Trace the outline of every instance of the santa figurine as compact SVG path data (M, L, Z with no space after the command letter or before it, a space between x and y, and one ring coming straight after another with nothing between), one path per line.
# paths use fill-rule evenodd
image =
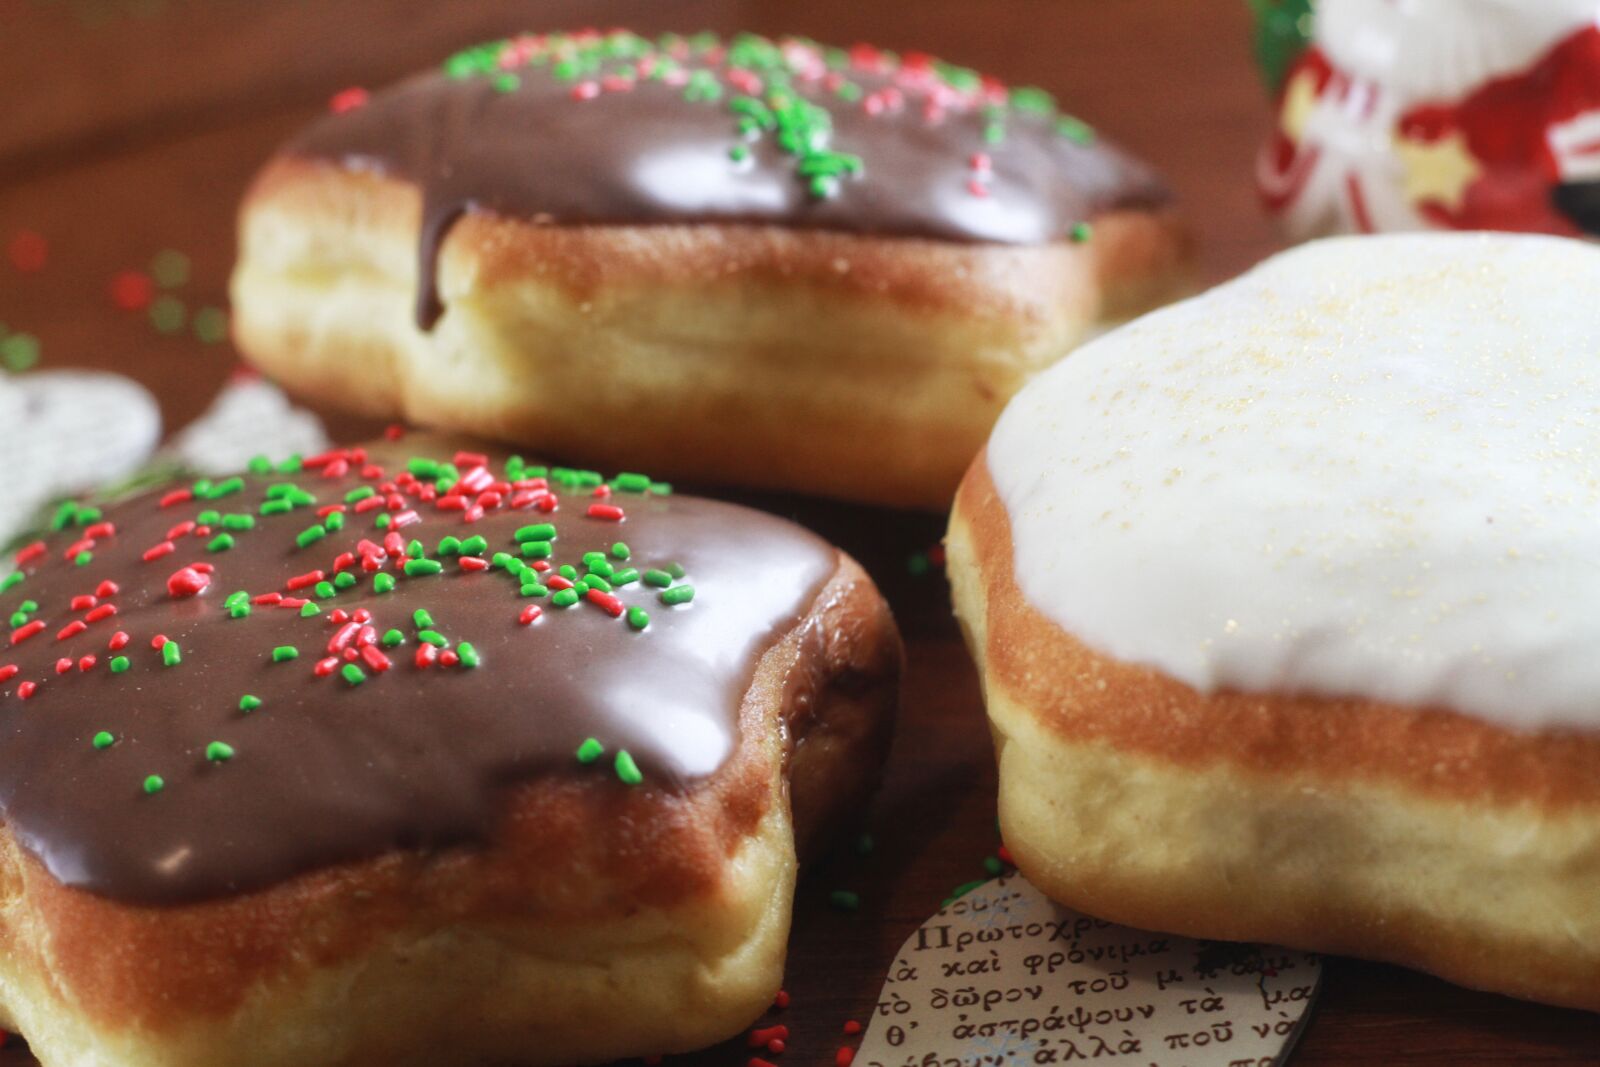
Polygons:
M1258 181L1265 200L1295 236L1430 228L1519 230L1568 235L1600 234L1600 0L1317 0L1311 17L1309 45L1288 65L1278 92L1278 127L1258 160Z

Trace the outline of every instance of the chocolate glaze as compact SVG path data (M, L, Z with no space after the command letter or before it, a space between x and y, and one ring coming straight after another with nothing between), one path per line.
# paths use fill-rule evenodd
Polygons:
M171 526L208 508L256 514L267 484L294 480L327 505L364 481L352 474L331 481L313 473L248 478L245 491L217 501L158 507L155 493L106 510L117 533L98 541L87 567L64 562L61 554L82 529L55 535L25 583L0 597L0 619L35 599L47 630L10 647L0 638L0 665L17 664L22 673L0 685L0 808L11 831L60 881L126 902L173 904L247 891L321 867L397 849L435 849L491 839L506 786L549 773L592 777L609 788L683 788L718 771L737 743L737 713L760 656L803 618L839 562L837 550L794 524L749 509L692 497L616 494L627 515L621 524L585 516L586 494L567 491L554 515L505 508L467 525L460 514L410 502L424 520L399 532L433 549L443 536L484 535L492 551L516 551L513 530L540 520L557 525L556 566L625 540L639 569L680 562L697 594L691 605L666 608L642 582L617 590L624 601L646 607L653 621L642 633L586 602L567 609L519 596L516 580L499 569L467 574L446 557L442 575L399 579L393 593L375 594L370 578L321 602L323 614L307 618L292 609L257 606L248 618L229 619L222 602L233 590L283 591L290 576L330 567L335 556L374 534L371 515L352 515L344 530L299 550L293 536L316 520L312 508L258 519L230 551L207 553L208 536L179 537L177 551L149 564L140 558ZM330 612L368 608L378 633L399 628L407 643L388 652L395 666L358 686L312 673L334 631ZM470 640L483 659L479 668L414 667L416 608L426 608L453 646ZM119 614L61 642L55 633L83 613L68 602L110 577ZM187 600L169 596L167 578L196 561L217 568L209 589ZM628 749L645 775L642 787L624 785L611 769L617 750ZM106 643L118 629L129 633L130 670L113 675ZM158 633L180 643L182 663L165 668L150 641ZM374 450L373 459L395 473L410 453L403 445ZM605 744L606 757L583 767L573 753L590 736ZM99 656L91 670L57 674L57 659ZM237 753L226 763L208 763L204 748L218 739ZM544 605L544 616L526 627L516 617L530 602ZM269 653L277 645L295 645L299 659L275 664ZM97 751L90 740L101 729L117 735L116 745ZM150 773L165 778L165 789L147 796L141 785ZM237 706L247 692L264 702L249 714ZM40 686L31 700L17 699L25 680Z
M563 38L528 38L515 55L519 88L503 92L490 74L425 74L374 96L364 106L322 119L287 146L286 155L405 178L419 185L423 200L418 317L427 328L441 312L434 286L435 256L447 229L468 209L557 224L768 223L871 235L910 236L952 241L1036 244L1067 238L1077 225L1110 208L1160 206L1170 194L1150 169L1086 132L1073 138L1058 131L1059 112L1007 105L1007 90L990 80L960 93L928 80L925 61L890 59L872 49L834 52L834 69L807 65L825 53L813 45L792 43L795 92L829 112L832 130L830 149L859 156L863 173L840 181L835 195L817 195L773 135L742 137L730 101L751 85L731 81L724 47L689 49L679 55L685 70L712 72L723 89L718 100L687 100L682 86L643 77L625 91L601 91L586 100L573 95L584 79L559 79L539 49L559 56ZM860 90L860 99L839 96L841 78ZM1003 137L990 137L998 115L1003 119ZM748 147L748 159L729 157L737 145ZM520 47L516 41L499 46L503 56ZM943 105L929 111L935 93Z

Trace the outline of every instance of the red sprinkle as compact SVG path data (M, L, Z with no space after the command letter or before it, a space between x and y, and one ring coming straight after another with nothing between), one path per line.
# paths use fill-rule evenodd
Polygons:
M144 562L152 562L174 551L176 547L171 540L167 540L148 549L141 555Z
M87 624L81 620L74 620L57 632L56 637L56 641L63 641L82 633L87 629Z
M392 664L389 658L385 655L374 645L367 645L362 647L360 655L369 668L375 672L383 672L389 670Z
M746 1067L776 1067L771 1062L759 1057L751 1057L747 1062Z
M590 517L610 521L621 521L624 517L624 512L622 508L614 505L604 504L591 504L587 509L586 514Z
M43 557L46 553L47 547L44 541L37 541L19 550L16 554L15 559L17 567L22 567Z
M22 230L15 235L8 246L8 253L11 263L18 271L26 273L36 272L44 267L48 259L49 248L46 240L41 234L31 230Z
M453 650L446 649L439 653L438 659L441 666L450 667L456 666L459 662L459 655Z
M16 665L5 665L0 667L0 685L8 681L17 675L20 670Z
M343 114L365 106L369 98L368 90L360 87L352 87L343 90L333 95L329 102L329 110L335 114Z
M294 591L312 586L326 579L325 572L321 570L316 570L289 578L285 584L288 589Z
M159 504L160 508L167 508L193 499L193 491L188 488L180 488L168 492L160 498Z
M417 668L428 668L438 661L438 652L435 645L424 643L418 647L414 656L414 663Z
M20 683L17 689L17 694L20 699L26 700L31 698L36 692L38 687L36 683L30 680Z
M389 441L397 441L404 437L406 433L406 428L400 424L391 424L385 428L384 435Z
M862 1029L861 1023L855 1020L849 1020L844 1023L843 1032L847 1035L855 1035L861 1033Z
M557 590L563 590L573 588L573 583L562 576L557 575L549 577L545 583L551 588Z
M135 311L142 310L149 306L154 296L154 286L150 277L135 271L124 271L114 277L110 286L111 299L116 306L126 311Z
M151 640L150 645L153 650L160 650L170 639L164 634L157 633Z
M171 575L167 582L168 594L175 599L182 599L194 596L204 591L209 585L211 580L208 572L200 566L183 567Z
M463 451L458 451L453 458L453 463L458 467L463 468L474 467L479 468L486 467L489 461L487 454Z
M174 541L193 532L196 527L196 523L191 520L186 520L175 525L168 530L166 534L167 540Z
M586 599L600 607L613 617L619 617L624 611L624 603L613 594L606 593L598 589L590 588L586 595Z
M70 672L73 666L73 661L69 658L64 657L57 660L55 664L55 670L58 675L64 675Z
M93 668L97 662L97 657L93 654L86 654L79 659L78 664L78 669L82 672L87 672Z
M86 536L71 544L63 553L62 558L66 560L72 560L82 552L90 551L94 548L96 543L95 539Z
M785 990L780 989L774 999L773 1006L778 1009L785 1009L790 1005L791 999L789 993Z
M252 600L253 604L261 606L271 606L276 605L282 602L284 598L281 593L272 592L255 596Z
M766 1045L768 1053L775 1055L782 1054L786 1048L786 1042L780 1039L774 1039Z
M472 556L463 556L459 558L459 564L463 570L471 572L479 572L487 570L490 565L488 561L480 557Z
M102 521L89 526L85 531L85 536L92 539L98 539L113 536L115 532L114 524L108 521Z
M44 630L46 625L44 621L36 619L12 631L10 638L11 645L15 646Z
M95 607L97 603L97 598L92 595L86 594L81 594L72 598L70 602L70 610L77 611L84 611Z
M774 1040L785 1040L790 1036L788 1026L781 1024L768 1027L755 1029L750 1032L748 1039L748 1045L752 1048L762 1047Z
M519 623L522 625L529 625L540 617L542 613L542 609L537 605L530 604L523 609L519 616Z
M998 857L1008 865L1015 866L1015 862L1008 848L1003 844L998 847L997 852Z
M314 668L314 674L319 677L327 677L337 670L340 664L339 658L335 656L330 656L319 661Z
M847 1046L838 1048L834 1060L836 1067L850 1067L853 1061L855 1054L854 1050Z
M117 631L108 642L108 649L112 651L117 651L126 647L132 638L124 631Z
M101 582L97 588L95 595L100 598L104 598L116 595L120 590L119 586L114 582L108 579Z

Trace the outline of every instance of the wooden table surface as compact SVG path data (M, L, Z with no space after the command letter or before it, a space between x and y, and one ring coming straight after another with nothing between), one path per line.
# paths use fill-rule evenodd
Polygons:
M842 0L557 3L545 0L0 0L0 324L40 338L44 365L112 368L140 380L159 396L170 430L197 415L236 364L229 345L196 337L191 318L202 309L224 307L234 207L247 179L276 143L318 112L332 92L351 85L377 86L433 62L455 47L521 29L626 24L642 30L747 28L926 50L1054 91L1068 106L1168 172L1196 225L1208 279L1226 278L1275 246L1250 186L1251 156L1268 115L1249 57L1244 0ZM884 792L866 821L878 845L869 855L841 854L808 874L800 892L790 963L789 1064L831 1064L844 1019L865 1019L897 946L957 884L985 876L982 861L995 852L994 773L973 671L949 619L942 578L909 574L906 558L937 540L941 522L930 516L885 516L845 507L776 499L769 505L798 515L857 552L889 592L909 638L910 658L902 727ZM1464 991L1394 967L1331 960L1320 1006L1294 1058L1297 1064L1600 1064L1600 1018ZM186 255L191 277L167 291L168 331L113 303L108 286L121 271L148 271L158 253ZM49 255L42 269L23 271L4 253L24 231L44 237ZM684 1062L741 1065L749 1053L732 1044ZM834 912L825 901L835 887L862 893L859 913ZM371 429L333 417L332 433L350 439ZM29 1063L15 1044L0 1060Z

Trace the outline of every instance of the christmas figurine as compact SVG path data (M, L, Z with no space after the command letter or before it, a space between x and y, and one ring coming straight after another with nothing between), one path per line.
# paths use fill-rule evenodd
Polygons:
M1258 159L1258 181L1266 203L1295 236L1432 228L1521 230L1568 235L1600 234L1600 0L1317 0L1311 19L1311 42L1289 64L1278 89L1278 127Z

